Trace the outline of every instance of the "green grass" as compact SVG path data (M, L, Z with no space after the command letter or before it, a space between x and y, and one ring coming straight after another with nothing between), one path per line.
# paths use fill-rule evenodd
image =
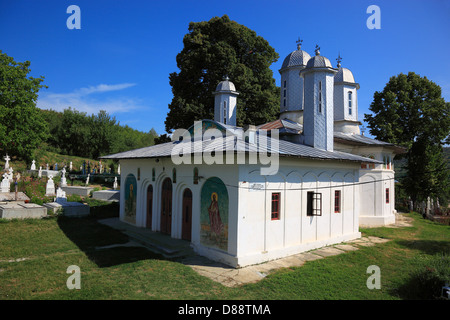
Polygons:
M117 211L117 207L105 205L97 208L93 217L76 219L59 217L37 220L0 221L0 300L9 299L226 299L246 299L250 300L269 299L302 299L306 300L325 299L390 300L423 298L415 288L420 288L420 279L428 279L423 273L431 274L431 270L438 270L444 278L450 275L448 260L438 258L447 257L450 251L450 227L425 220L418 214L411 214L414 220L413 227L364 229L363 234L392 239L391 241L371 247L362 247L358 250L309 262L302 266L282 269L272 273L259 282L234 288L226 287L198 274L189 267L175 261L166 260L142 248L117 247L98 251L96 247L128 242L128 238L119 232L97 222L98 218L108 216L107 210ZM70 275L65 272L70 265L78 265L81 270L81 290L68 290L65 283ZM366 272L369 265L378 265L381 271L381 289L369 290L365 284L369 276ZM28 260L16 262L7 261L21 258Z

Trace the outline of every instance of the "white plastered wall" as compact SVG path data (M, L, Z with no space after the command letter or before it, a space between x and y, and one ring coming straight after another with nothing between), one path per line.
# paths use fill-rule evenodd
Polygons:
M237 257L239 266L254 264L287 256L327 245L360 237L358 220L359 204L359 188L353 184L358 180L358 172L359 164L352 163L285 159L280 159L280 169L277 175L271 176L260 176L258 166L244 166L240 167L239 211L238 222L238 246ZM306 216L306 199L307 187L311 191L322 192L322 216ZM280 220L271 220L271 198L272 192L279 192L281 200ZM341 190L341 212L334 213L334 190ZM265 189L258 191L251 190L254 184L263 184Z

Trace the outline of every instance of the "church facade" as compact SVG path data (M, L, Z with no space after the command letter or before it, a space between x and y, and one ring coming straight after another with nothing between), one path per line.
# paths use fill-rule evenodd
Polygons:
M172 142L103 157L120 160L121 170L120 219L125 222L188 241L197 253L235 267L241 267L283 257L324 246L360 237L359 225L371 226L386 225L395 221L393 156L402 150L395 146L360 135L357 114L357 85L350 70L341 67L333 68L329 60L321 55L318 48L313 58L298 46L297 50L287 56L281 69L281 94L280 119L269 123L240 128L236 126L236 105L240 95L228 77L219 83L214 93L215 99L214 119L197 122L190 128L174 135Z

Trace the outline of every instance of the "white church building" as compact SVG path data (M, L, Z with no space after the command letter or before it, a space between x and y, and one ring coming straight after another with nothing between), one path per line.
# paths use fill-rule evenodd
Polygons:
M241 267L275 259L360 237L359 226L382 226L395 222L394 174L392 160L402 149L394 145L360 135L358 116L357 91L359 87L350 70L341 67L339 57L336 69L325 56L321 56L318 47L313 58L298 45L297 50L287 56L280 70L281 78L280 118L273 122L242 128L236 127L236 116L239 93L230 79L226 78L216 87L214 120L204 120L197 122L187 130L176 131L171 142L111 155L104 158L121 160L120 219L127 223L189 241L196 252L209 258L236 267Z

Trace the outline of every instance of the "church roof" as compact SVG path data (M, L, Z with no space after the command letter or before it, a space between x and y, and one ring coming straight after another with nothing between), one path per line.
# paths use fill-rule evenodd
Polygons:
M350 144L364 146L377 146L393 148L396 154L406 153L406 149L391 143L385 142L367 137L359 134L353 134L338 132L334 132L334 141L345 144Z
M388 147L394 149L395 153L400 154L405 152L404 148L391 143L385 142L365 136L359 134L355 134L345 133L334 131L334 142L345 144L357 145L362 146L371 146ZM274 129L278 129L280 134L286 133L295 134L301 134L303 131L303 125L287 119L277 120L258 126L258 129L270 130Z
M302 132L301 131L303 130L303 126L291 120L287 119L279 119L259 126L258 125L258 129L269 130L274 129L278 129L280 134L287 133L297 134Z
M260 144L258 137L255 142L249 142L244 139L240 139L235 135L228 135L221 139L217 139L200 142L202 146L202 152L209 152L213 151L218 152L247 152L251 153L264 152L276 154L282 157L291 157L322 160L333 160L357 162L367 162L380 163L379 161L347 153L335 151L333 152L323 150L300 144L298 144L283 140L275 140L267 136L267 143ZM146 158L169 157L172 155L172 150L177 146L180 151L184 147L191 151L190 154L195 154L190 140L188 141L175 141L134 150L119 153L102 157L104 159L141 159ZM187 145L183 146L184 142Z
M281 69L290 68L288 67L302 66L306 65L306 64L311 57L308 53L300 49L299 49L290 53L284 60Z

